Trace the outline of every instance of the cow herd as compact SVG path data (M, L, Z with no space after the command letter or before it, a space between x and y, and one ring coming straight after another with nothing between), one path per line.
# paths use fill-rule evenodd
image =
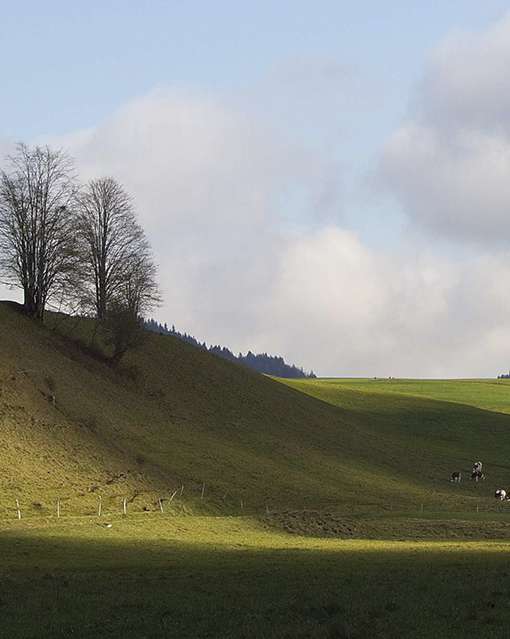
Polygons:
M485 475L482 470L483 466L482 461L476 461L473 465L471 473L471 480L476 481L485 480ZM510 501L510 494L507 494L507 491L501 488L497 488L494 495L497 500L502 501ZM451 473L450 481L456 483L460 483L462 479L462 473L459 471L455 471Z

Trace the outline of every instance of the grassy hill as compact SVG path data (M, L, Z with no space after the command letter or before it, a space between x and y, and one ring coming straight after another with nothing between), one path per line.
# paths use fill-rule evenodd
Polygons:
M302 387L303 392L309 392L315 396L322 394L326 401L338 405L338 399L335 401L335 392L342 391L358 391L371 394L385 395L387 400L395 395L405 395L411 397L440 400L471 406L494 412L510 414L510 379L431 379L427 380L413 379L377 378L371 379L349 378L324 378L320 380L311 380L311 385Z
M26 515L52 511L57 496L72 514L94 512L100 494L106 507L118 508L121 498L128 497L131 510L156 509L158 497L167 497L179 490L169 507L190 512L262 512L266 509L303 508L350 510L371 508L468 507L484 500L491 504L493 485L505 485L510 475L510 438L505 436L510 425L510 386L507 381L469 382L288 381L283 384L218 358L171 337L148 334L142 347L127 355L120 370L112 370L96 351L104 350L91 322L50 314L44 327L25 319L15 304L1 303L0 308L0 406L2 425L0 436L0 505L10 517L16 499L22 500ZM452 469L468 470L474 458L485 461L489 481L454 486L447 480Z
M492 487L510 485L510 420L510 380L420 380L322 379L318 380L280 380L293 388L352 414L370 425L376 441L371 440L374 449L379 442L384 457L388 456L397 469L407 471L439 494L439 487L453 470L461 470L467 479L474 460L483 459L487 481L480 484L469 482L462 487L462 493L453 487L457 498L461 500L468 494L492 497Z
M507 564L510 530L508 504L497 507L492 495L495 486L510 486L510 382L504 381L328 380L284 381L261 376L170 337L152 335L115 370L106 363L107 349L91 322L51 314L43 327L26 319L15 304L0 303L0 555L0 635L21 639L127 637L314 639L506 637L510 615ZM474 459L484 460L487 481L454 485L448 481L451 470L469 470ZM128 517L120 515L123 498L129 499ZM55 499L61 499L62 518L55 518ZM15 499L19 499L24 518L16 520ZM159 512L159 497L166 497L164 513ZM95 516L101 496L103 517Z

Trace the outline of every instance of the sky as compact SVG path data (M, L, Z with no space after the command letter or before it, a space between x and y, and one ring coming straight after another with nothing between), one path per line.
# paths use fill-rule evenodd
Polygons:
M510 368L510 270L508 242L510 233L510 11L507 2L493 0L354 2L325 1L237 2L172 1L0 2L0 59L4 60L0 106L0 166L17 141L64 148L74 158L81 180L112 174L130 191L158 263L163 302L153 316L210 343L228 346L234 351L270 352L324 376L492 377ZM0 296L17 298L18 292L2 288Z

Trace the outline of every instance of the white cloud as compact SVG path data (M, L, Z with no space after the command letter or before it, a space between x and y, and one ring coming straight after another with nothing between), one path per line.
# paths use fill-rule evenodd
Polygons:
M451 239L497 244L506 238L510 230L510 82L507 71L510 66L510 16L485 31L478 33L456 33L444 41L433 53L408 119L390 139L382 155L381 174L384 182L398 198L411 219L426 228Z
M303 209L303 223L307 213L307 202L321 199L326 188L323 174L317 171L316 154L284 137L264 119L240 109L236 102L181 92L160 90L129 103L97 128L50 141L55 144L65 146L76 159L83 178L105 174L115 175L133 195L143 224L152 242L160 268L165 304L159 315L200 336L244 349L251 347L257 330L253 323L257 307L271 283L284 231L288 224L289 201Z
M510 299L505 290L510 273L510 267L503 258L480 257L470 263L456 264L431 253L414 254L411 250L397 255L367 249L354 234L332 227L289 242L263 312L273 320L266 325L265 339L300 361L314 364L323 374L421 376L459 376L494 375L510 363L510 346L506 337L510 329Z
M439 256L415 243L402 245L397 253L369 248L356 234L341 227L342 194L341 177L328 148L308 147L306 136L291 136L263 113L259 104L253 112L243 100L161 90L132 101L95 128L51 140L53 144L65 146L75 156L82 178L108 174L116 176L133 195L143 224L155 249L165 301L157 316L208 341L244 350L268 351L323 374L419 376L493 375L509 365L510 351L506 337L510 328L510 310L504 283L510 275L504 256L491 257L481 254L467 262ZM460 128L448 136L425 110L400 129L386 148L383 164L386 179L403 200L411 215L422 224L443 232L490 239L500 235L505 203L510 194L502 181L507 169L506 138L478 124ZM490 198L490 207L480 216L480 207Z
M423 117L439 126L447 124L447 128L463 128L467 126L477 129L497 132L502 130L510 133L510 121L508 117L510 106L510 83L507 76L510 63L510 14L486 29L478 32L455 32L448 37L432 52L421 88L417 108L422 111Z

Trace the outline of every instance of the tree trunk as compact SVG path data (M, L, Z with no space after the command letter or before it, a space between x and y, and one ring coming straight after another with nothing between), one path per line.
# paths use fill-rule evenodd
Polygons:
M35 300L35 296L32 290L24 289L24 301L23 306L24 312L28 317L35 318L37 314L37 306Z

